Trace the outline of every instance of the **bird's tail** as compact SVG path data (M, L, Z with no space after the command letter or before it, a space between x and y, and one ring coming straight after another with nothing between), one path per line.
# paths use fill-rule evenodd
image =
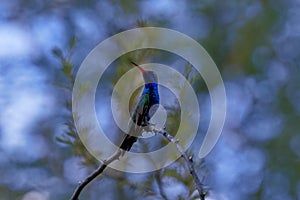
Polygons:
M134 123L132 119L129 123L127 133L120 146L120 149L124 150L124 154L126 150L127 151L131 151L130 150L135 142L139 139L138 138L141 134L143 130L143 128Z
M130 150L135 142L136 142L138 138L134 136L128 135L127 134L123 141L121 145L120 144L120 148L126 151L130 151Z

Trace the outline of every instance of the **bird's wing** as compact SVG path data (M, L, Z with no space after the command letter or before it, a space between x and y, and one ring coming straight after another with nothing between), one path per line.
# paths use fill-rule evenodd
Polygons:
M147 123L147 118L149 103L149 95L147 94L142 94L137 103L134 110L133 110L131 118L132 118L133 122L134 123L130 123L129 128L129 135L138 136L140 135L142 130L142 126L145 126L145 123Z
M135 120L136 120L136 124L140 126L144 124L145 122L145 120L148 114L149 106L149 95L147 94L142 94L141 98L140 98L138 103L137 104Z
M123 141L120 146L120 148L124 150L129 151L134 143L136 142L138 137L141 136L142 132L142 126L145 120L145 118L147 114L147 108L149 105L149 95L145 94L142 94L139 99L131 115L131 119L129 122L128 127L127 134L123 140Z

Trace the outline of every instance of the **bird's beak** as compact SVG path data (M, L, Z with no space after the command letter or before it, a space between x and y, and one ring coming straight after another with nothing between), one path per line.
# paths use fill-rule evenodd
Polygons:
M136 66L144 75L147 71L135 63L131 61L131 63L135 66Z

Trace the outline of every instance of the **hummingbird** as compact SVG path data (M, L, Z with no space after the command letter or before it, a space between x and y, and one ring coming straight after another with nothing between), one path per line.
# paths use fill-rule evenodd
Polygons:
M125 152L130 150L133 145L137 140L139 136L141 136L144 128L150 125L150 120L156 111L158 107L159 102L158 83L157 75L153 71L149 71L144 69L135 63L130 62L140 70L143 75L144 82L144 86L143 90L135 107L131 115L131 119L129 122L127 133L120 146L120 149L124 151L116 151L111 157L104 161L102 165L77 187L74 193L71 198L71 200L77 200L80 193L83 188L96 177L103 172L108 165L110 163L122 154L123 156Z
M144 82L144 87L142 92L131 114L131 119L129 123L127 133L123 141L120 146L121 150L129 151L133 145L137 140L139 136L141 136L144 128L150 125L150 120L152 116L153 116L157 109L159 104L158 81L157 75L153 71L149 71L144 69L137 64L131 61L131 65L132 64L139 69L143 76Z

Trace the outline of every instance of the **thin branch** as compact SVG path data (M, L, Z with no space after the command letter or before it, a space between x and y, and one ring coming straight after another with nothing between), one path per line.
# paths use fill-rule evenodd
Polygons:
M155 174L156 183L157 182L160 195L164 200L168 200L168 198L164 191L163 186L162 179L161 181L162 176L162 172L164 171L161 170L159 171Z
M153 129L153 132L158 133L162 135L169 141L174 144L186 162L190 172L194 180L195 186L199 193L200 197L201 200L205 200L206 193L200 180L194 168L192 158L189 158L188 156L182 147L179 143L180 142L176 139L166 131L163 129Z
M79 183L79 184L76 188L71 198L71 200L78 200L78 198L80 194L84 187L99 175L103 172L107 165L103 164L100 166L91 174L83 181Z
M93 180L102 173L107 166L108 165L119 158L122 153L122 150L118 149L120 150L117 150L115 154L114 154L109 158L107 160L103 161L103 164L101 165L93 172L83 181L79 183L79 184L76 188L70 200L78 200L79 196L81 192L84 188L86 186Z
M169 141L174 144L186 162L190 172L194 180L195 186L199 193L200 197L201 200L205 200L206 193L204 189L203 190L203 185L200 180L194 168L192 159L188 157L184 150L179 143L179 141L177 140L165 130L161 130L155 129L153 127L152 132L158 133L162 135ZM124 152L122 149L118 149L110 158L102 162L104 163L100 166L82 182L77 186L70 200L78 200L78 198L81 192L84 188L86 186L93 180L102 173L107 166L108 165L114 161L120 158L121 154L122 156ZM166 195L162 195L163 198Z

